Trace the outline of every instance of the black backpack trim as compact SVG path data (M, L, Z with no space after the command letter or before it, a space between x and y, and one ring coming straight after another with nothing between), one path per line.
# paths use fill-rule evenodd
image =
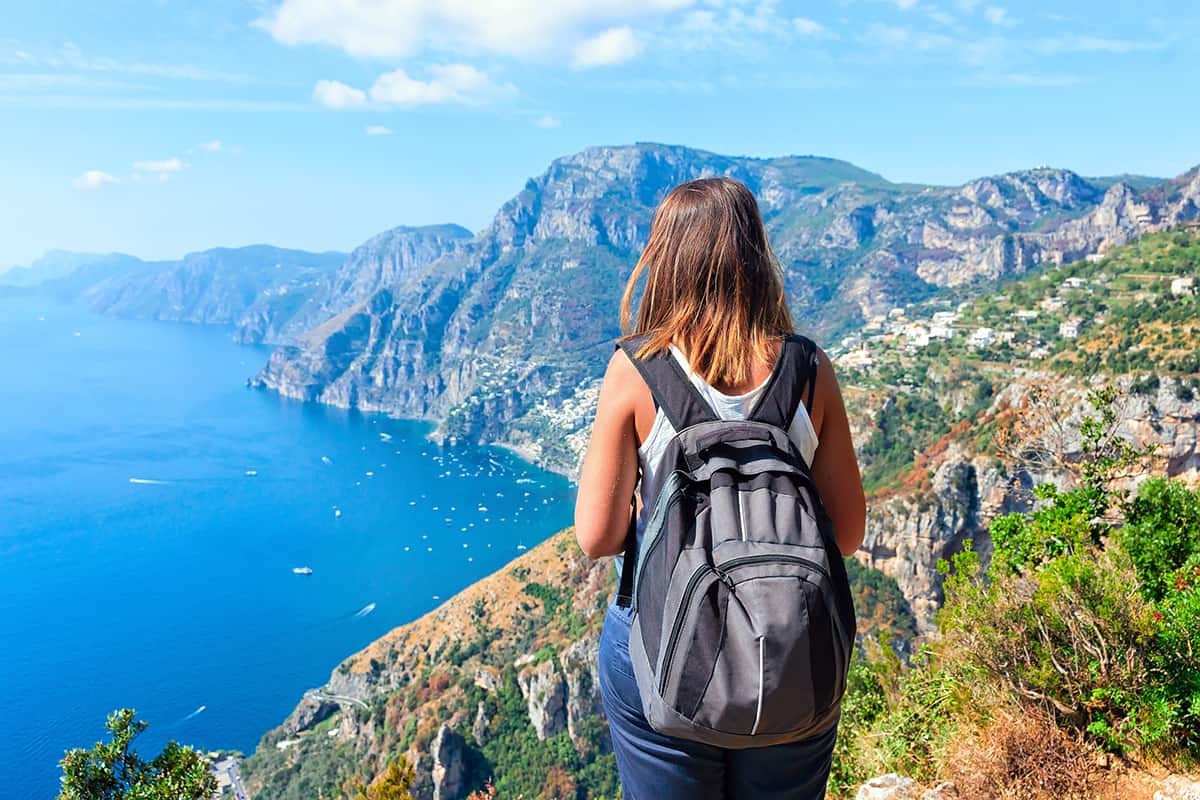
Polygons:
M812 340L797 334L785 336L775 364L763 392L747 419L772 425L786 432L790 427L802 398L807 412L811 413L819 361L817 347ZM650 336L643 334L618 341L616 347L624 351L647 385L657 407L661 408L677 433L689 427L719 419L670 351L661 351L645 359L638 358L637 353ZM630 520L624 544L624 555L617 596L617 606L628 608L631 604L638 556L636 490L631 502Z

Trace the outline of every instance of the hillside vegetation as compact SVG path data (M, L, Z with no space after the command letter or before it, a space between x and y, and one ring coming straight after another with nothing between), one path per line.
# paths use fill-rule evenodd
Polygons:
M919 467L948 440L965 441L974 452L991 453L997 421L988 415L996 395L1014 380L1014 368L1038 370L1063 376L1064 380L1132 374L1136 377L1133 393L1151 394L1167 383L1180 401L1191 402L1200 392L1200 238L1200 229L1186 228L1148 235L1097 258L1084 259L1007 282L988 295L956 304L952 295L904 307L872 320L862 333L847 338L838 359L852 414L862 418L859 452L866 488L879 495L920 487L927 479Z

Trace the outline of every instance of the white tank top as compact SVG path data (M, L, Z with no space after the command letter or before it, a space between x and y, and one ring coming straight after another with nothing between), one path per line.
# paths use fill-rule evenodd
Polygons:
M637 524L639 540L648 514L660 490L662 460L668 444L677 432L660 407L656 414L651 430L638 450L638 457L641 474L640 492L642 505ZM693 371L682 352L672 344L671 352L702 396L718 417L725 420L738 420L746 418L765 389L770 379L745 394L727 395L714 389L698 374ZM805 406L800 402L788 431L789 436L810 467L818 444L818 438Z

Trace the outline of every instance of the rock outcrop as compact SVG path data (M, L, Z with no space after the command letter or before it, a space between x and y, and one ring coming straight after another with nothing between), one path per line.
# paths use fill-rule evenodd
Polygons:
M892 772L870 780L860 788L856 795L856 800L957 800L960 796L952 783L944 782L931 789L919 790L912 779Z
M539 740L544 740L565 728L567 723L566 682L553 660L546 660L519 673L518 680L521 692L527 702L528 715Z
M933 630L936 612L942 603L941 576L936 567L939 559L952 557L968 538L985 559L990 555L991 545L987 525L998 515L1030 508L1030 489L1039 482L1063 484L1065 474L1019 471L1012 475L991 455L970 452L961 445L951 444L928 466L933 472L930 491L904 492L869 503L866 541L856 556L862 563L895 578L925 633ZM1181 479L1191 485L1200 485L1200 399L1180 400L1173 381L1165 379L1152 395L1138 395L1128 391L1134 379L1126 376L1115 381L1125 392L1121 410L1121 434L1137 445L1156 444L1157 472ZM1051 373L1023 369L1014 371L1011 383L996 397L990 413L1017 405L1033 386L1053 386L1065 409L1074 408L1068 424L1078 426L1079 415L1085 410L1088 384ZM1078 447L1078 438L1064 443L1069 448Z
M464 778L463 745L462 739L448 725L442 724L432 747L433 767L432 765L433 800L457 800L464 795Z
M306 695L284 724L284 728L292 735L307 731L334 714L341 709L337 703L311 695Z
M565 705L567 729L577 748L589 747L593 744L584 736L583 721L601 713L601 702L599 686L598 666L599 636L591 636L577 640L559 653L558 661L566 681L566 700Z

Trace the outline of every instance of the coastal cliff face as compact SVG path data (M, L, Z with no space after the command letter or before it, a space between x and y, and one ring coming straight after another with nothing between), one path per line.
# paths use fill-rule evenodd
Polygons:
M473 234L455 224L419 227L402 226L377 235L351 253L315 253L258 245L240 248L219 248L188 254L178 261L147 262L124 254L88 254L53 251L29 266L0 274L0 290L48 293L64 299L81 299L100 313L122 317L232 326L236 342L283 344L449 253Z
M140 268L108 277L82 290L82 299L99 312L116 316L227 325L238 325L245 315L260 316L286 314L318 285L322 276L336 268L345 257L339 253L311 253L259 245L242 248L221 248L190 254L177 262L145 263Z
M401 282L418 270L451 251L472 236L471 231L456 225L434 225L419 227L401 226L377 235L357 248L331 272L323 272L315 284L287 309L281 309L269 303L256 303L238 318L235 339L242 342L285 343L367 299L382 288Z
M784 269L789 296L801 328L822 336L849 329L863 319L946 286L981 291L991 280L1095 253L1172 220L1193 218L1200 179L1195 173L1153 190L1118 182L1106 187L1064 170L1038 169L978 180L958 188L900 186L840 161L807 157L764 159L731 158L680 147L639 145L592 149L558 160L503 207L489 228L440 259L408 273L277 350L253 383L291 397L435 421L441 435L508 445L550 467L574 472L590 417L576 412L589 406L616 334L619 295L647 238L654 208L672 186L692 178L727 175L745 182L756 194Z

